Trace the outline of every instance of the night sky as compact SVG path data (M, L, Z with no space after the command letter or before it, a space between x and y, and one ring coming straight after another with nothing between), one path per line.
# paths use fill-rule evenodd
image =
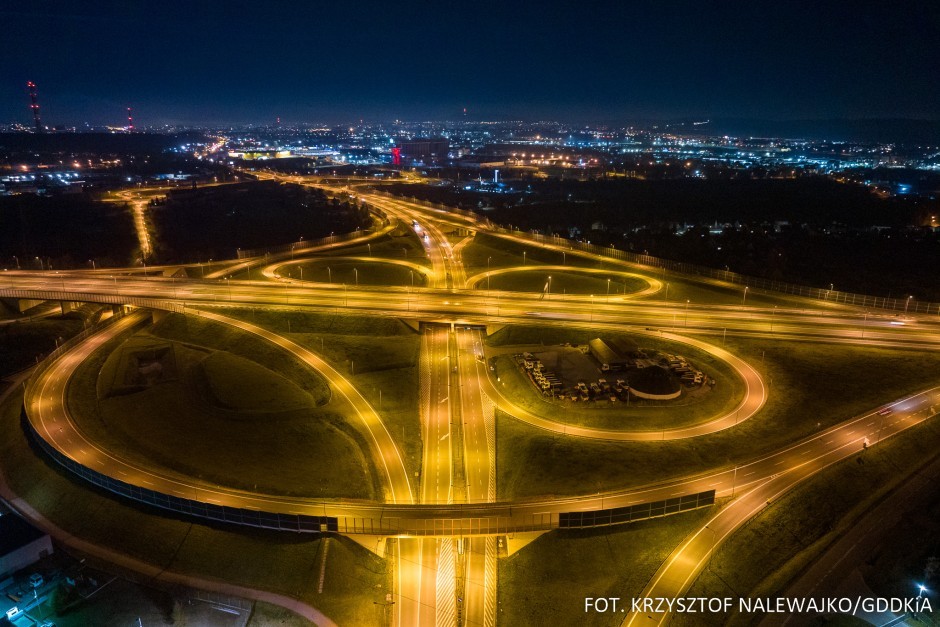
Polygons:
M387 2L308 1L145 2L0 0L0 122L30 122L26 81L38 83L44 124L123 124L125 106L133 106L137 125L226 123L317 122L454 119L465 106L471 118L588 121L688 118L814 119L875 117L940 119L940 1L888 2L590 2Z

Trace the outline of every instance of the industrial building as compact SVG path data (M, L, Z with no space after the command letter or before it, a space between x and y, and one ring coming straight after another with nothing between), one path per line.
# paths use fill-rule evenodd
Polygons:
M53 549L50 537L15 514L0 509L0 579L29 566L52 553Z
M399 142L398 147L401 158L405 163L411 163L420 162L426 164L437 163L441 163L447 160L449 151L449 140L445 138L428 138L426 139L417 139Z
M599 337L589 341L588 345L590 354L600 363L602 370L621 370L633 363L631 358L622 354L613 348L606 342Z

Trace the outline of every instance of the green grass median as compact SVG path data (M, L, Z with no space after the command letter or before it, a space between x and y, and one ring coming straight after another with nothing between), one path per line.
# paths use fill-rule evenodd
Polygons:
M702 510L597 530L555 531L543 535L511 556L500 559L498 567L498 625L579 625L603 627L620 625L624 615L619 608L629 609L629 597L640 595L645 585L665 559L685 537L717 511L717 505ZM617 597L621 599L616 612L601 613L585 611L585 597Z

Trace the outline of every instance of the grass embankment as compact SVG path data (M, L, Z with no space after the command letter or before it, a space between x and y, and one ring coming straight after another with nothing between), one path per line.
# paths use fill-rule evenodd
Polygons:
M385 572L386 562L348 539L337 537L330 539L323 594L317 593L324 540L315 536L194 523L113 497L66 475L31 448L20 425L21 394L15 392L0 408L0 470L12 490L59 527L76 536L170 571L276 592L297 598L318 608L340 625L371 624L374 619L374 601L382 601L389 589Z
M187 278L192 279L203 279L212 274L221 270L232 267L232 262L219 262L213 263L204 261L196 264L183 267ZM236 274L226 275L227 276L236 277Z
M880 445L839 463L801 484L768 507L731 536L715 553L709 565L692 586L688 596L717 596L766 597L783 592L789 582L816 559L878 501L928 460L936 456L940 437L940 426L934 419L894 437ZM912 546L926 550L925 557L940 544L935 537L936 519L926 512L915 515L917 524L905 524L905 531L916 535L892 535L891 543L905 546L908 557ZM756 624L762 616L735 614L729 618L723 615L675 616L673 622L680 625L721 624L741 625ZM907 570L879 592L898 597L910 597L914 590L912 581L923 574L924 561L909 564ZM886 562L900 557L890 546L881 546L876 558ZM866 568L866 576L880 572L879 563ZM879 582L887 580L885 576L899 573L881 572ZM934 497L934 515L940 508L940 502ZM831 595L833 590L820 591Z
M724 347L747 360L763 374L771 398L756 416L732 428L710 435L680 441L625 443L603 442L553 435L501 415L498 421L498 482L500 498L532 497L546 494L545 486L551 486L553 494L568 495L584 492L584 486L604 490L637 485L747 461L888 401L936 384L940 354L892 349L878 349L837 345L729 338ZM705 339L721 345L721 337Z
M337 398L330 401L325 381L309 371L297 372L296 384L285 376L296 368L289 357L273 347L260 347L243 334L205 321L174 316L109 357L114 343L79 366L70 388L69 405L84 432L131 461L147 466L154 465L219 485L274 494L316 497L379 498L381 481L375 474L366 439L347 423L348 406ZM128 360L147 344L173 351L164 368L167 379L130 392L113 384L128 367ZM280 358L279 373L228 352L207 349L206 344L234 347L240 337L245 340L244 350L256 350L255 358L270 365ZM167 342L170 337L188 341Z
M320 252L297 254L296 259L307 257L322 265L330 265L329 261L332 257L347 256L370 256L378 258L395 259L400 259L430 267L424 247L418 238L409 228L403 226L393 230L390 234L379 237L366 244L358 244L346 246L338 246L332 249ZM263 262L254 266L248 271L241 271L231 276L236 279L267 280L260 270L269 263ZM303 277L308 280L321 280L319 279L310 279L305 268ZM299 272L295 272L295 277L299 279ZM416 285L419 278L416 273ZM189 274L198 278L198 274ZM323 277L323 283L328 279ZM326 276L326 269L322 271ZM291 260L288 256L287 261Z
M239 317L286 336L322 356L349 379L381 416L394 440L400 444L406 466L410 474L420 470L422 455L421 427L418 403L418 364L420 337L415 331L397 319L358 316L295 312L248 311L235 309L224 312L233 317Z
M713 389L698 390L671 401L631 400L629 407L623 402L612 403L606 400L591 402L553 401L541 395L509 356L497 358L497 372L504 393L520 406L540 415L568 424L597 428L633 430L658 430L686 426L723 415L732 410L741 399L745 389L743 382L733 369L724 362L701 350L681 343L665 341L652 336L608 333L603 331L600 336L605 338L620 335L637 343L640 348L684 356L707 375L718 382ZM539 351L538 345L552 346L567 342L574 344L584 344L598 336L598 332L552 327L507 326L487 338L487 344L500 347L519 345L519 350ZM605 378L611 383L626 375L615 372L598 372L594 379Z
M554 531L540 537L510 557L500 559L498 567L498 621L500 625L575 625L608 626L619 625L625 615L618 612L621 606L629 610L629 598L641 595L644 587L660 565L684 538L717 511L718 505L702 510L600 530ZM584 597L621 597L617 614L585 612Z
M596 302L602 303L608 287L607 278L602 275L588 274L580 274L575 271L568 272L550 271L521 271L497 275L482 279L475 287L485 289L488 284L490 289L526 292L544 292L550 275L551 281L549 298L553 295L575 294L596 296ZM611 274L610 293L613 297L633 294L647 288L649 282L637 277Z
M468 276L489 269L520 266L524 264L534 264L559 265L563 263L563 252L547 249L538 245L528 245L482 233L478 233L469 244L464 247L461 254ZM565 254L564 260L568 265L586 267L597 267L575 256Z
M914 583L923 583L931 590L937 590L938 578L935 567L936 556L940 555L940 539L937 535L937 521L940 517L940 493L936 490L918 503L919 507L908 509L900 522L884 536L879 551L868 560L863 568L863 575L870 587L880 596L900 598L911 597ZM932 595L933 612L929 613L935 625L940 615L940 609ZM932 571L931 577L925 577L929 567Z
M358 286L386 286L411 287L413 282L415 287L425 287L425 276L420 272L404 266L380 261L330 260L328 257L301 263L280 269L280 273L294 279L301 279L301 266L303 281L324 283L343 284L351 287Z
M260 602L256 602L254 606L246 627L312 627L313 623L302 617L284 608L266 603Z
M307 409L315 405L314 400L291 382L248 360L226 352L213 352L196 364L195 377L205 385L205 397L215 406L233 411L275 413Z
M377 257L383 257L391 259L402 259L430 266L430 262L427 258L424 244L409 226L401 225L385 236L371 242L371 248L366 242L326 253L325 257L337 255L365 256L369 255Z

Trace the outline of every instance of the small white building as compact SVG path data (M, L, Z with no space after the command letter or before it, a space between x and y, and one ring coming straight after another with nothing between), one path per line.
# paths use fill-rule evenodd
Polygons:
M52 553L53 549L50 537L46 534L28 523L17 515L0 510L0 579L19 570L24 569Z

